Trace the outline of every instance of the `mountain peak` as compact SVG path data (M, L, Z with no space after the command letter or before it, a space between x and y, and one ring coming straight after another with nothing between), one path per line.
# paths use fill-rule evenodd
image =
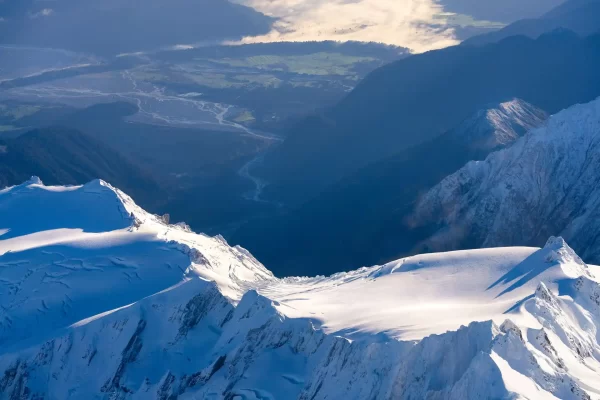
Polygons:
M590 278L591 274L587 266L569 245L565 241L562 237L550 237L542 250L547 251L545 258L546 262L560 265L563 272L570 278L577 278L581 276L586 276Z
M534 113L535 114L539 113L546 114L535 106L519 98L515 98L511 100L499 103L497 107L490 108L489 112L490 111L494 111L494 109L500 109L504 114L519 115L526 115L530 113Z
M94 179L83 185L87 188L90 189L96 187L100 188L101 187L105 187L110 189L114 191L116 190L114 187L107 182L101 179Z
M7 188L0 192L0 212L3 216L2 224L12 227L11 231L2 239L57 229L81 229L86 232L101 232L127 228L131 225L130 213L138 208L129 197L102 181L97 180L81 186L45 186L38 177L34 177L23 184Z
M42 180L38 177L36 176L32 176L29 180L24 183L23 185L43 185L43 184Z
M10 279L12 289L0 292L0 302L4 306L0 323L0 343L7 345L15 342L19 336L26 338L67 326L83 318L124 306L151 294L167 289L188 279L199 278L214 281L221 289L223 295L235 300L241 298L249 281L267 281L275 278L253 258L230 246L220 239L196 234L177 225L169 225L163 218L150 214L141 208L127 195L103 180L97 179L80 186L44 186L39 179L31 179L23 184L0 191L0 233L0 282ZM11 265L28 265L32 266L10 269ZM106 290L110 290L111 295L105 298ZM35 312L42 301L41 311Z
M544 111L523 100L515 98L510 100L489 105L465 120L456 128L449 132L451 136L468 143L471 148L481 150L489 151L508 146L529 131L542 125L548 116Z
M545 245L544 244L544 249L558 250L567 249L570 251L572 251L566 242L563 238L559 236L557 237L551 236L547 241Z

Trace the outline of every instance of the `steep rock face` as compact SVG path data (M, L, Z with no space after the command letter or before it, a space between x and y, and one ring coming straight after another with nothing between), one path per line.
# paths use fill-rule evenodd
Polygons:
M562 235L583 258L589 261L596 261L600 259L598 240L600 236L600 225L595 222L600 216L599 174L600 168L600 99L587 104L574 106L551 117L544 127L534 130L509 148L492 154L484 161L470 163L429 191L417 206L413 221L415 226L440 226L437 232L424 242L427 248L435 250L465 247L489 247L505 245L539 245L550 235Z
M44 187L38 179L0 192L0 206L19 215L8 198L39 197L38 208L55 209L58 221L44 223L46 231L36 232L36 220L0 220L0 275L2 290L3 334L0 349L0 399L87 398L124 399L346 399L488 399L541 398L586 399L600 395L598 372L600 368L600 286L593 272L561 238L551 238L543 249L498 249L411 257L392 263L327 277L276 279L243 249L229 247L223 239L198 235L143 211L126 195L100 180L81 187ZM80 221L85 230L59 227L68 212L60 203L77 199L91 206L72 211L70 222ZM62 258L47 260L55 241L60 241ZM130 243L159 246L162 258ZM104 226L88 219L91 215L107 215ZM402 297L408 286L417 286L415 294ZM51 284L34 284L39 277L57 282ZM15 256L22 257L20 263L5 262ZM161 285L150 287L145 280L159 281ZM454 312L456 320L441 318ZM70 299L66 309L59 300ZM184 264L175 269L175 259Z
M44 397L45 393L57 398L86 398L97 396L117 399L130 397L134 392L143 391L150 381L158 386L169 369L162 369L161 364L176 369L180 375L193 373L211 367L212 359L207 352L213 345L223 324L234 309L218 291L215 286L199 279L195 279L169 291L102 317L80 322L69 329L67 333L44 342L41 346L2 356L2 363L7 370L18 370L16 377L7 379L2 395L11 399L17 389L13 381L25 381L31 398ZM155 392L153 398L159 398Z

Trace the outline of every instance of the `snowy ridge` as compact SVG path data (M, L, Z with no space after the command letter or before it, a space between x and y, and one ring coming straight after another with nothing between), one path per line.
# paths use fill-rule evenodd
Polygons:
M513 245L540 245L548 236L557 235L564 237L586 260L600 260L600 247L597 239L600 235L600 195L597 172L600 168L600 98L587 104L574 106L551 117L543 127L531 131L509 148L491 154L485 161L469 163L428 192L417 207L412 222L415 226L442 226L439 230L425 242L426 246L436 251L462 247L487 247Z
M489 151L507 146L522 136L530 130L541 126L548 117L544 111L520 99L515 99L493 105L483 109L464 121L449 133L474 149Z
M139 399L484 399L488 398L571 399L600 398L600 287L593 267L586 265L561 238L550 238L544 248L499 248L417 256L330 277L277 279L243 249L230 247L223 239L198 235L143 211L126 195L100 180L78 187L46 187L35 181L0 192L0 285L2 333L0 351L0 399L74 398ZM79 210L69 207L80 202Z
M165 224L160 217L149 214L136 205L130 197L102 181L94 181L82 186L64 187L46 187L36 179L0 192L0 225L6 232L0 238L0 305L0 346L8 346L18 338L25 338L35 333L46 333L94 315L127 305L192 278L199 277L216 281L222 286L223 292L233 300L239 300L245 291L246 282L274 279L270 273L244 250L228 246L222 239L193 234L182 227Z

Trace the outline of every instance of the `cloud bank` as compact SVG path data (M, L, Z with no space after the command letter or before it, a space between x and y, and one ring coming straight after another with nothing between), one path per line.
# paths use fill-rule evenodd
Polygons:
M420 52L450 46L458 43L452 27L448 26L443 8L436 0L237 0L242 4L253 8L267 15L278 18L271 32L262 36L243 38L244 43L261 42L289 41L332 40L345 41L349 40L374 41L407 47L416 52Z

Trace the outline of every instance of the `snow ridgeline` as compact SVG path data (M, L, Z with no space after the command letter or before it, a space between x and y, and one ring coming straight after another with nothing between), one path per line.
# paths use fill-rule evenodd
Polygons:
M243 249L230 247L223 239L198 235L143 211L126 195L100 180L78 187L48 187L35 180L0 192L0 399L74 398L141 399L428 399L545 398L576 399L600 398L600 287L593 273L595 267L587 266L561 238L551 238L544 248L504 248L424 255L330 277L277 279Z
M463 121L455 128L449 131L448 135L464 144L467 148L489 151L500 149L509 146L529 131L539 127L547 120L548 116L544 111L520 99L516 98L509 101L489 105Z

